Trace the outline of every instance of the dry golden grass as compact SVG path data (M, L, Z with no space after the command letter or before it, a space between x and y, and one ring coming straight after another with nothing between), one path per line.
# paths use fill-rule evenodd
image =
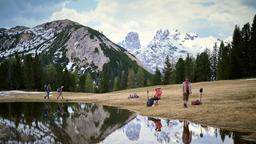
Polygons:
M203 98L202 96L203 105L197 106L193 106L189 104L189 107L185 109L183 105L181 89L181 85L156 86L143 88L132 89L103 94L74 93L64 92L64 96L68 101L79 102L90 102L107 105L116 106L135 111L143 115L176 119L186 119L197 123L224 128L231 130L252 132L256 132L256 79L252 80L233 80L209 82L193 83L192 86L192 96L190 96L189 101L199 99L199 88L204 88ZM1 102L20 101L47 101L43 99L44 94L18 94L7 97L0 97ZM146 91L149 90L151 98L154 93L154 88L161 87L163 92L159 105L152 107L146 107L147 96ZM131 100L127 98L129 94L132 94L136 93L141 97L138 99ZM57 101L55 92L49 101ZM255 135L255 133L251 136Z

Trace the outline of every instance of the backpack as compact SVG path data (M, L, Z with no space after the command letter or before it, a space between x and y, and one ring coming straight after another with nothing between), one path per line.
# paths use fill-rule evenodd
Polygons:
M151 98L147 100L147 106L149 107L153 105L154 104L154 100L155 99Z
M60 92L60 88L59 89L58 87L57 92Z

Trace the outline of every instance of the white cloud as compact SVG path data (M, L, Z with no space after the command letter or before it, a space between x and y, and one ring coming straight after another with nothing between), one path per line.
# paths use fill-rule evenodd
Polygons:
M157 29L162 28L179 29L186 32L193 32L203 27L222 28L210 31L216 31L216 37L219 33L223 33L226 37L231 35L235 24L241 25L247 22L251 22L254 14L254 11L246 6L241 4L239 0L225 0L224 2L221 0L212 1L211 5L204 5L205 0L165 0L161 1L155 0L132 0L125 3L117 0L100 0L95 10L85 12L81 12L73 9L66 8L64 4L63 8L53 13L49 20L63 19L66 18L87 25L92 21L96 21L100 25L92 27L101 31L108 37L115 42L121 41L129 31L135 31L139 33L143 44L149 43ZM198 20L205 21L204 23L197 25L193 25L193 22ZM227 33L223 32L224 30L231 33Z

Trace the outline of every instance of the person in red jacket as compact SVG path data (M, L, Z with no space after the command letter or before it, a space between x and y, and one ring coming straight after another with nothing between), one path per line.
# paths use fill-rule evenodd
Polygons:
M154 98L153 96L154 102L155 100L157 105L158 103L158 99L159 101L162 94L161 88L156 88L155 91Z

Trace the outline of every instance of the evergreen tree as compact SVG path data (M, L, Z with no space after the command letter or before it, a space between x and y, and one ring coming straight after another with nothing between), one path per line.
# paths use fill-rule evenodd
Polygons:
M146 86L151 86L152 84L151 80L149 79L147 79L146 82Z
M0 86L1 84L1 89L9 89L8 74L9 64L9 60L4 60L1 64L1 73L0 78L1 76L1 81Z
M35 78L34 74L33 63L33 59L31 55L26 55L24 59L24 81L25 87L26 89L31 90L34 88L35 84L34 82L35 82L34 78Z
M231 46L229 43L228 45L224 47L222 54L221 58L222 56L223 70L223 79L229 79L230 77L230 54Z
M33 64L32 62L34 74L34 88L38 90L43 90L43 82L44 76L42 66L38 56L35 56L34 60L33 58Z
M85 84L86 78L86 74L84 74L80 76L79 81L79 91L84 92L85 92Z
M156 85L161 85L162 83L162 76L160 71L156 66L156 70L153 78L153 84Z
M143 87L145 84L145 79L144 70L142 68L138 68L136 75L136 80L137 84L135 84L139 87Z
M127 85L127 73L124 71L121 72L120 85L120 90L126 89Z
M69 82L71 91L78 91L79 89L78 81L79 82L78 72L76 71L72 72L70 74L70 84Z
M196 77L196 81L209 81L211 76L210 62L209 57L209 55L206 51L197 56L196 61L196 74L195 72Z
M21 60L18 54L16 52L15 57L16 62L15 65L16 84L15 89L22 89L24 88L23 77L23 69Z
M134 88L135 86L135 74L133 69L129 69L128 73L127 84L127 85L128 90L130 88Z
M248 55L249 59L249 63L248 65L249 69L248 67L249 71L248 72L250 77L255 77L256 75L256 14L255 14L252 25L251 30L251 37L249 43L249 51L248 49L249 57Z
M172 77L173 68L171 62L170 64L169 56L167 56L165 62L165 66L163 70L164 77L163 84L165 84L166 85L171 83L172 78L171 75Z
M217 69L217 79L219 80L223 79L224 64L223 63L223 55L224 45L223 41L221 41L218 54L218 58Z
M242 51L241 47L242 39L240 29L237 25L234 30L233 37L231 53L231 57L230 70L231 74L230 72L230 78L234 79L237 78L241 78L242 74L242 70L241 61L242 61L241 56Z
M72 90L71 87L72 83L69 82L73 81L71 79L71 75L69 71L68 72L67 68L65 68L63 73L62 78L63 82L62 80L62 84L64 87L65 91L71 91ZM84 85L85 81L84 80L83 87L84 87L85 83ZM84 91L84 90L85 89L81 90Z
M195 66L193 65L195 65L192 57L188 54L187 55L187 56L185 60L185 77L188 78L192 83L194 81L195 77Z
M248 23L246 23L243 27L241 31L242 42L241 45L242 45L241 50L241 67L242 65L241 70L242 70L241 73L242 77L247 77L249 76L249 72L247 71L249 71L248 67L249 61L249 43L251 35L250 28L250 24Z
M182 83L184 81L185 77L185 61L181 58L179 58L178 63L177 61L175 70L176 76L176 81L174 82L178 83Z
M85 91L88 92L93 92L93 81L91 76L90 73L87 73L85 83Z
M99 91L102 93L108 92L108 77L106 73L101 73L99 83Z
M116 91L120 89L120 80L118 76L116 76L114 80L113 92L114 91Z
M216 80L217 78L217 57L218 53L217 49L217 45L216 42L213 48L213 51L211 57L211 71L212 75L211 73L211 78L212 80Z

